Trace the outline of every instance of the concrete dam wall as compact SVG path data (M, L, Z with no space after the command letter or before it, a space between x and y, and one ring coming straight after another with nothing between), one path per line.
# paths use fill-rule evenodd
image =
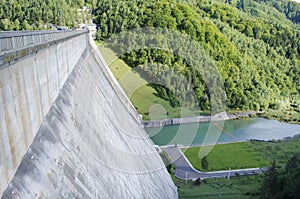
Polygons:
M112 75L95 45L90 39L87 32L72 31L70 32L43 32L12 35L8 33L0 37L1 44L0 61L0 131L0 192L3 198L177 198L177 190L165 168L163 163L155 149L152 142L142 127L142 122L132 105Z

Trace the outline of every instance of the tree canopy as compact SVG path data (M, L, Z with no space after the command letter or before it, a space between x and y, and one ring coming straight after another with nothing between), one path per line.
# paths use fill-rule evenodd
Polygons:
M84 6L88 6L89 8L93 8L93 0L71 0L67 1L61 0L0 0L0 30L30 30L49 29L51 24L55 25L59 25L71 27L76 27L79 22L83 21L83 17L80 13L80 9Z
M275 1L252 1L248 0L228 1L192 1L158 0L148 1L134 0L128 1L124 0L120 1L104 0L98 2L95 11L95 22L100 26L96 37L100 40L104 40L118 33L140 27L158 27L178 31L189 36L203 47L216 64L224 83L227 96L227 105L230 109L249 110L265 110L269 108L277 109L294 104L299 104L300 78L299 54L300 50L300 32L296 14L290 10L297 9L298 4L286 2L282 5L295 5L285 13L277 7ZM162 68L178 68L192 86L196 94L199 107L204 110L210 110L210 93L202 77L191 67L187 61L182 59L175 54L159 49L146 49L130 52L121 57L131 66L145 65L144 71L150 71L155 75ZM168 89L156 86L157 91L162 98L169 96L170 100L174 106L178 105L171 94L181 89L186 92L179 84L173 92ZM145 63L158 63L148 67ZM160 78L170 78L160 73ZM128 44L121 44L124 49ZM265 13L269 7L269 14ZM165 42L159 40L155 42Z

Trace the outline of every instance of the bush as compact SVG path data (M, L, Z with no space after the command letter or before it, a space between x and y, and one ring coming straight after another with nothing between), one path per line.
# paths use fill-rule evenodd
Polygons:
M203 183L202 182L201 178L197 178L194 183L194 185L199 186Z

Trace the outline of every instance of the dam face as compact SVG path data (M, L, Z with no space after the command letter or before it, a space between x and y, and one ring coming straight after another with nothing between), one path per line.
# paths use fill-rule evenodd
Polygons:
M94 43L90 39L87 32L82 31L72 31L68 32L34 32L14 34L10 33L0 36L1 45L0 60L0 131L0 195L4 198L178 198L177 190L152 142L143 128L141 119L111 73Z

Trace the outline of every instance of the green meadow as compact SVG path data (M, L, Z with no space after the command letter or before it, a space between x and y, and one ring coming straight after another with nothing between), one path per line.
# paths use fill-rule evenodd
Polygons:
M300 153L300 138L283 141L272 141L266 142L252 141L223 144L215 145L211 151L207 156L208 164L208 171L219 170L237 169L262 167L269 166L272 161L276 160L279 165L283 165L287 163L288 159L292 157L295 154ZM194 147L186 149L182 149L187 158L191 163L196 170L202 170L201 165L202 160L199 156L200 147Z

